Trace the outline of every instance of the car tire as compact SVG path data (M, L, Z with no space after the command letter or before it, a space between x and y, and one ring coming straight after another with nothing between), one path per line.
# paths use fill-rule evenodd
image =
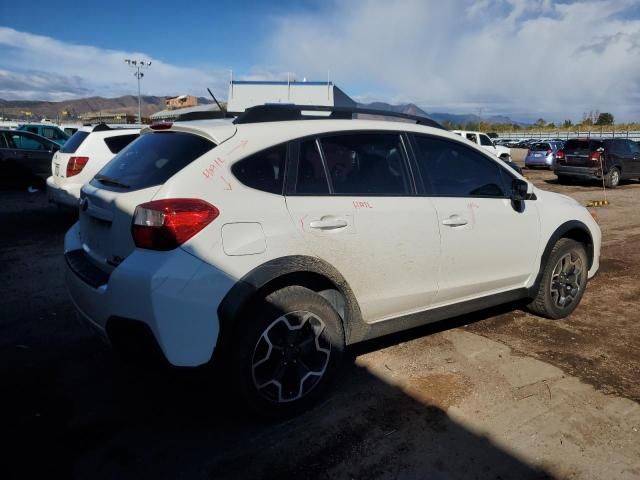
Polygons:
M578 305L584 293L587 284L588 268L587 254L584 245L572 239L562 238L554 246L544 267L542 277L535 296L527 307L533 313L551 319L559 319L570 315Z
M271 293L243 315L248 323L236 326L231 352L232 380L237 394L254 414L265 417L288 417L307 409L322 395L334 377L340 364L345 346L344 331L341 318L329 302L317 293L301 286L290 286Z
M571 183L571 179L569 176L565 175L557 175L557 183L563 185L567 185Z
M613 188L617 187L620 183L621 176L620 171L617 167L612 167L607 173L604 178L604 183L607 188Z

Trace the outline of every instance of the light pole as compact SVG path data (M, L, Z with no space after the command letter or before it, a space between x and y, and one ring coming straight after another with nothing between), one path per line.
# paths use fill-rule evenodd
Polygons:
M143 68L147 68L151 65L152 61L141 60L137 60L125 59L125 63L126 63L131 67L136 69L136 72L134 72L134 76L137 78L138 88L138 123L140 124L142 123L141 110L141 102L140 85L140 81L144 74L141 70Z

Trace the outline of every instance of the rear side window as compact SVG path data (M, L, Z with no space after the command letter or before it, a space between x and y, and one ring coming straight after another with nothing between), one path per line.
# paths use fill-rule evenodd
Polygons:
M279 194L283 194L284 176L284 172L286 157L286 144L281 144L249 156L244 159L237 162L231 168L233 174L240 182L249 187L269 193Z
M425 182L430 182L431 192L437 196L464 197L506 197L506 192L505 184L507 175L503 175L502 168L494 161L464 145L452 141L423 136L416 136L415 138L418 149L417 159L420 172Z
M91 184L97 183L101 186L113 186L131 189L141 189L163 184L176 173L216 146L214 143L200 136L181 132L160 132L142 135L126 147L109 162L95 177Z
M140 135L137 134L132 134L128 135L121 135L108 137L103 140L111 152L115 154L119 153L122 149L128 145Z
M593 152L599 148L603 147L603 142L594 140L585 140L571 139L566 142L563 149L567 152Z
M320 140L334 194L351 195L403 195L410 194L411 188L402 149L402 142L399 134L391 133L363 133L325 137Z
M72 135L65 143L62 147L60 151L63 153L75 153L76 151L89 134L88 132L82 131L78 131Z
M488 136L484 135L480 135L480 137L481 145L486 146L494 146L492 142Z

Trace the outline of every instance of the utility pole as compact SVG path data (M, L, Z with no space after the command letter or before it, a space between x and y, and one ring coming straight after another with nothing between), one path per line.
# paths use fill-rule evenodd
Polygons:
M152 61L141 60L137 60L125 59L125 63L136 70L133 75L137 78L138 92L138 123L141 124L142 123L141 108L141 100L140 81L144 74L140 69L150 67Z

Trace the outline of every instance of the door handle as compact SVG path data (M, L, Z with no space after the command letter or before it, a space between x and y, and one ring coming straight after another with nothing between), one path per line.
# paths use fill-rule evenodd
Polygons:
M457 215L453 215L448 218L442 221L442 224L448 226L454 227L458 226L462 226L468 224L468 220L464 218Z
M348 223L346 220L334 218L328 218L330 219L325 219L313 221L309 223L310 228L325 230L329 230L347 227Z

